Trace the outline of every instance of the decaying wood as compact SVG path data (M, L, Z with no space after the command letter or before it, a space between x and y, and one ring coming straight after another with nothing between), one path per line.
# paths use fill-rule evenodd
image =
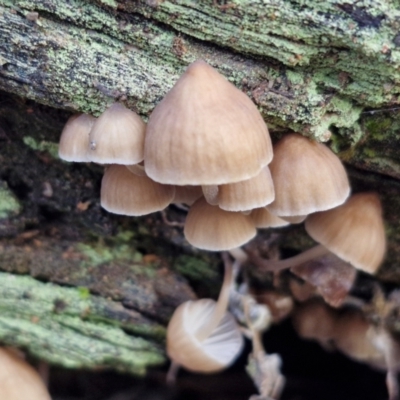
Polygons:
M256 102L276 139L284 131L291 129L322 141L327 141L347 164L354 190L378 190L382 197L389 238L388 258L378 276L379 280L399 283L400 229L400 160L399 143L400 117L400 12L396 2L363 0L353 4L339 0L327 2L304 2L276 0L191 1L187 0L99 0L95 1L73 0L62 2L55 0L0 0L0 102L0 271L0 323L0 341L26 348L39 358L70 367L109 367L143 374L146 366L163 362L162 338L165 325L174 307L194 294L184 276L204 295L208 286L218 287L218 256L197 252L186 243L179 228L166 226L158 216L130 219L110 215L99 207L99 189L102 170L100 166L68 164L57 159L57 141L63 125L71 112L80 111L98 115L113 101L120 100L146 118L190 62L203 57ZM300 250L309 244L301 228L295 227L281 232L280 243ZM172 208L167 218L182 222L185 213Z

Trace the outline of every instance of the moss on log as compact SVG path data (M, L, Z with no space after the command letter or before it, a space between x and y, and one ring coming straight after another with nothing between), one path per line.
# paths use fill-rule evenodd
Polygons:
M77 111L98 115L113 101L120 100L146 118L190 62L201 57L214 66L256 103L276 138L288 128L322 141L327 141L347 164L355 190L378 190L382 196L389 240L389 253L377 279L400 283L400 271L396 264L400 254L400 182L399 130L400 126L400 12L394 2L363 0L354 5L340 0L303 2L275 0L192 1L188 0L109 0L60 2L56 0L0 0L0 177L0 271L0 322L0 342L24 347L39 358L64 366L93 368L106 367L142 374L147 366L163 361L162 339L164 327L174 307L195 295L185 278L202 294L210 294L218 285L218 255L196 251L187 244L180 229L165 225L159 215L131 219L110 215L99 207L99 189L102 170L100 166L68 164L57 159L57 141L63 125L71 113ZM283 229L281 244L300 250L309 244L301 228ZM167 213L170 219L182 221L185 214L171 208Z
M17 276L0 272L0 340L6 344L29 349L30 353L49 362L71 368L111 368L137 374L144 374L148 366L161 364L164 360L162 348L155 343L163 336L163 327L145 319L139 313L125 309L118 303L93 295L82 289L61 287L47 283L42 283L28 276ZM147 339L143 338L144 333Z

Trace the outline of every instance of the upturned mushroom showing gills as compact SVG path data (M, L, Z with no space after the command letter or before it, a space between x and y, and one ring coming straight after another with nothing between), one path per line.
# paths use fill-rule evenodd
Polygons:
M98 118L89 134L90 145L88 149L88 157L90 161L102 164L118 164L127 165L136 164L143 161L145 124L137 114L118 103L114 103Z
M0 399L5 400L51 400L50 396L45 386L38 373L24 360L11 350L0 348Z
M243 337L235 320L231 314L226 311L233 279L233 270L231 264L226 264L224 280L220 294L217 302L210 299L205 299L185 302L176 309L169 323L167 333L167 353L173 362L195 372L212 373L223 369L230 365L241 352L243 345Z
M379 198L376 193L359 193L348 199L346 203L334 209L312 214L306 219L305 226L308 233L312 238L321 244L303 252L298 255L288 259L277 261L262 259L250 253L251 260L265 270L279 270L297 266L301 264L331 252L356 268L371 274L375 273L382 262L386 251L386 239L382 216L382 210Z
M69 118L61 134L59 148L59 157L65 161L76 162L85 162L89 161L87 154L89 143L89 134L96 120L94 117L87 114L78 114Z
M152 112L146 129L145 148L145 168L149 177L156 181L167 184L184 185L216 185L246 180L258 174L272 159L272 146L267 127L257 108L249 98L204 61L198 60L190 65L174 86Z
M326 146L295 133L284 136L274 147L274 158L270 165L271 173L275 189L275 200L267 207L271 212L281 217L304 216L319 211L330 209L338 206L344 202L351 192L346 172L339 158Z

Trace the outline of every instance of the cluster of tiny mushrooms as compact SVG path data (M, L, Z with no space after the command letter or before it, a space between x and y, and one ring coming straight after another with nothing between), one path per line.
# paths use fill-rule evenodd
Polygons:
M261 394L252 398L269 399L278 397L285 379L279 372L280 356L266 354L259 335L273 320L268 307L257 303L251 295L237 290L235 282L240 264L251 263L264 271L279 271L287 268L320 288L319 292L330 305L341 305L343 296L326 289L325 275L318 274L319 283L315 281L315 268L309 268L310 263L321 260L325 267L342 269L346 278L345 296L350 289L357 269L374 274L384 258L386 245L380 200L376 193L360 193L351 196L347 174L338 157L326 146L296 133L285 134L273 147L266 124L252 101L206 62L199 60L192 63L153 111L146 125L138 115L121 104L115 102L98 118L83 114L71 117L62 133L59 149L60 158L69 161L107 164L101 184L101 206L111 213L138 216L164 210L170 203L190 206L184 226L184 234L188 242L199 249L224 252L225 276L218 302L208 299L186 302L178 307L169 324L167 334L167 351L174 367L182 366L192 371L208 373L218 371L230 365L242 351L244 331L253 341L253 363L256 371L253 377ZM351 328L352 318L347 318L346 327L320 306L305 308L297 317L298 332L305 337L313 337L322 341L342 329L343 335L353 334L367 346L366 354L374 353L374 364L386 370L390 399L397 397L396 362L388 361L387 348L394 345L388 334L376 331L373 341L366 333L372 326L358 315L355 320L356 328ZM258 228L273 228L303 221L308 234L320 244L302 253L286 260L269 260L261 258L255 251L240 247L255 237ZM347 349L336 346L354 358L368 362L368 355L361 356L346 341ZM329 327L321 336L312 321ZM356 323L362 319L363 329ZM333 329L333 321L339 326Z

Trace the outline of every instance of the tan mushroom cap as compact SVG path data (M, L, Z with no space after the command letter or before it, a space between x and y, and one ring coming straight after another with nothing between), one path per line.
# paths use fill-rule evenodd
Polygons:
M204 61L198 60L190 65L174 86L152 112L147 126L145 144L145 166L148 176L158 182L179 185L216 185L241 181L257 175L272 159L272 146L267 127L261 115L250 99Z
M198 199L202 196L202 190L201 186L190 186L186 185L188 186L175 186L175 196L173 202L174 203L182 203L186 204L190 206L191 205Z
M200 249L215 251L220 251L229 250L241 246L253 238L256 234L256 229L249 216L239 212L231 212L220 209L218 206L213 206L207 203L205 199L201 198L194 203L190 209L186 219L184 230L184 234L189 243Z
M273 184L270 172L268 167L264 167L259 174L249 179L239 182L222 185L218 187L218 204L220 208L229 211L241 211L250 210L268 205L273 201L275 196Z
M87 154L87 152L89 145L89 134L96 120L93 116L86 114L78 114L70 117L65 126L61 134L58 154L61 159L72 162L85 162L89 161Z
M199 341L196 337L196 333L202 325L208 321L217 303L210 299L201 299L203 300L185 302L178 307L174 313L167 330L167 352L170 358L175 362L192 371L197 372L209 373L216 372L225 368L231 364L241 352L243 345L243 338L235 320L230 313L226 313L217 327L208 338L203 341Z
M102 164L124 164L122 165L136 164L144 160L144 146L145 124L137 114L118 103L114 103L98 118L90 133L90 144L88 152L88 157L91 161Z
M309 235L315 240L320 243L337 256L353 265L356 268L369 273L375 273L382 262L386 251L386 242L385 233L382 216L382 210L379 198L376 193L360 193L350 197L346 203L334 209L313 214L306 219L305 227Z
M286 216L281 218L292 224L299 224L303 222L304 222L307 217L307 215L299 215L295 216L296 215L292 216Z
M301 216L335 207L343 203L349 195L350 188L346 172L340 160L329 148L322 144L308 139L299 134L292 133L284 136L274 147L274 158L270 165L271 174L273 179L275 190L275 200L268 206L269 210L280 217L291 216Z
M267 210L266 206L261 208L257 208L251 211L250 216L254 223L257 228L271 228L282 227L290 225L289 222L276 216Z
M11 351L0 347L0 399L5 400L52 400L44 384L39 375L28 363Z
M175 191L174 187L169 185L163 185L153 181L146 176L139 176L131 172L124 165L111 165L106 170L102 179L101 192L101 206L107 211L118 214L134 216L139 216L162 210L170 204L174 197Z

